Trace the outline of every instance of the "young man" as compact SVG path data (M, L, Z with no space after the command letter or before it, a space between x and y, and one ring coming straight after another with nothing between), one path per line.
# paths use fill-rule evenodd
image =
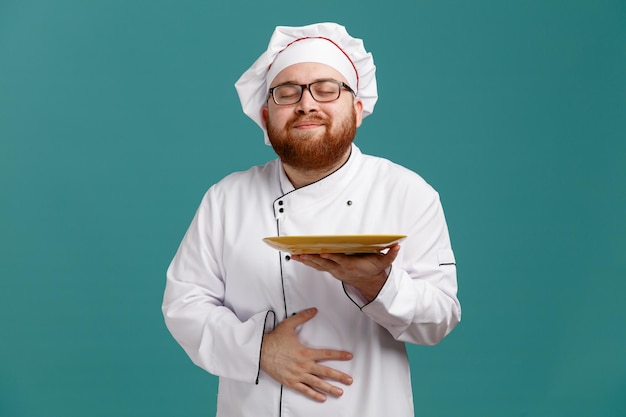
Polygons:
M363 118L371 113L377 98L374 62L361 41L350 36L343 27L329 22L301 27L276 27L267 50L235 84L245 113L258 123L279 159L243 172L231 174L208 190L168 270L163 311L168 328L196 365L220 377L217 416L414 416L410 372L404 343L435 345L453 329L460 319L454 258L438 194L416 174L389 161L363 154L352 142ZM403 234L406 239L383 253L356 255L334 253L295 255L269 248L262 239L271 236L306 235L353 235L357 234Z

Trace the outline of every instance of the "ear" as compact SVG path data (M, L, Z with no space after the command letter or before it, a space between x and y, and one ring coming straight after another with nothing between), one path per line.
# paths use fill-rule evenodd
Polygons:
M267 129L268 108L267 106L263 106L261 109L261 114L265 129L266 127Z
M361 100L362 99L356 98L354 100L354 108L356 116L356 127L358 127L361 125L363 112L363 104Z

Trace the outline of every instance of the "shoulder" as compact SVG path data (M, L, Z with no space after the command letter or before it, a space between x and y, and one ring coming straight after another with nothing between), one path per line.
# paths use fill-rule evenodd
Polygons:
M393 213L397 218L410 223L430 218L433 214L441 211L441 203L439 194L421 175L410 169L387 159L375 156L363 155L361 167L363 175L366 175L369 182L368 189L369 195L377 199L383 199L387 213Z
M274 180L278 163L278 160L273 160L261 165L255 166L243 171L234 172L226 176L217 183L216 186L225 187L234 187L251 182L261 182Z
M243 171L234 172L226 176L209 188L206 195L216 198L224 198L228 196L238 196L243 194L248 195L258 193L273 188L278 185L278 177L277 172L278 166L278 160L273 160L265 164L256 166Z
M398 187L403 188L417 192L429 194L437 194L433 188L421 175L410 169L385 158L366 154L361 154L361 169L368 174L375 176L374 181L386 187L394 188Z

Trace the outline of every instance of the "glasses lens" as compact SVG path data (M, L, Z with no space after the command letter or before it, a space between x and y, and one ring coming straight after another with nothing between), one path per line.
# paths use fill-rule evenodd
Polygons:
M274 88L273 93L274 98L277 104L284 105L289 104L293 104L299 101L301 96L302 90L301 86L288 84L280 86Z
M319 81L310 85L310 90L312 94L314 99L319 102L326 102L333 101L339 98L340 92L340 86L337 82L333 81Z

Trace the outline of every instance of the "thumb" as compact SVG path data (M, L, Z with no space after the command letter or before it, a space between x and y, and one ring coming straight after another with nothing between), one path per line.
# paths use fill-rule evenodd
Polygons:
M396 244L396 245L392 246L386 254L382 257L387 266L391 265L391 264L397 257L399 253L400 249L400 245Z

